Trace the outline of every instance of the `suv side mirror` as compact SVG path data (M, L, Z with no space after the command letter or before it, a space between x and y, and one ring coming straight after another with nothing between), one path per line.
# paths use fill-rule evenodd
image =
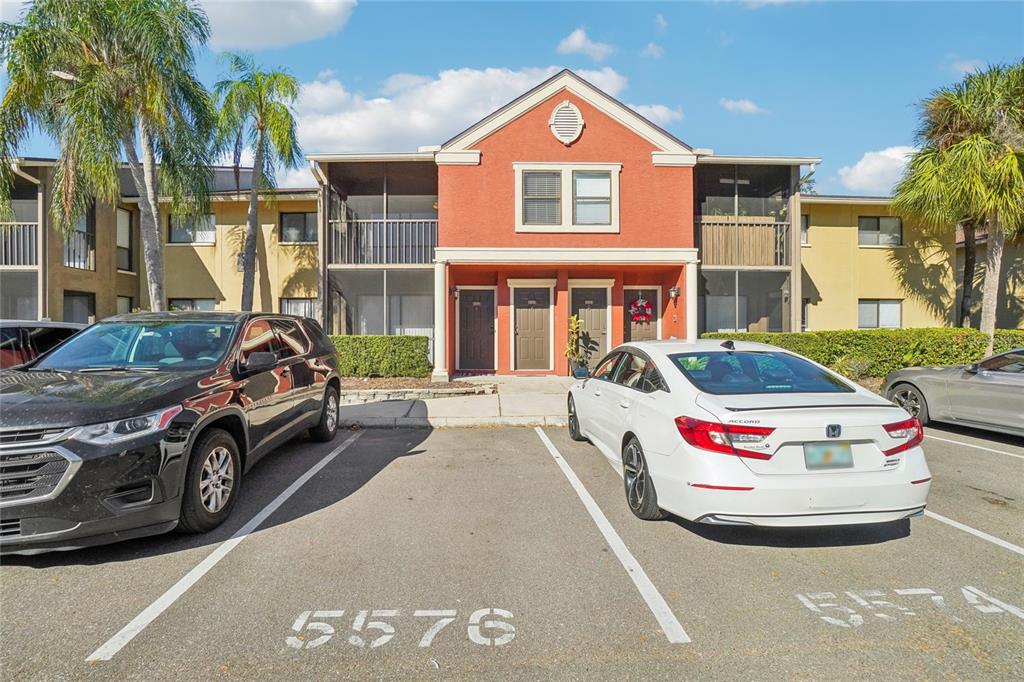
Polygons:
M980 371L980 367L978 363L972 363L963 369L970 374L976 374Z
M574 369L572 374L575 379L584 380L590 378L590 370L586 367L578 367Z
M272 352L261 351L251 352L243 366L243 369L250 372L260 372L268 370L274 367L277 362L277 356Z

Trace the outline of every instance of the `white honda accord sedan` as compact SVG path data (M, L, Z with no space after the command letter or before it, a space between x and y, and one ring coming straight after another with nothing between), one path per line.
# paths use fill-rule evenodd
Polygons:
M638 341L616 348L598 363L592 375L579 370L568 396L570 437L592 442L623 476L627 503L634 514L643 519L659 519L668 512L693 521L712 524L771 526L812 526L875 523L898 520L923 513L931 477L922 449L923 426L900 407L807 359L769 345L727 341Z

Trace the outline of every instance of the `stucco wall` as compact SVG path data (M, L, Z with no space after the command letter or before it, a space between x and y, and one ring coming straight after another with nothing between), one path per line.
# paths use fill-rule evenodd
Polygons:
M443 246L544 247L585 245L592 248L637 247L693 247L693 169L688 167L655 167L652 163L653 145L616 121L567 91L562 91L489 136L473 147L481 151L481 163L474 166L439 166L439 244ZM620 232L611 234L515 233L515 180L513 164L521 162L575 163L621 163L619 216ZM554 138L547 125L552 109L566 98L580 108L585 124L581 137L568 147Z
M210 205L216 221L216 241L212 244L168 244L167 211L163 211L161 233L164 241L165 293L168 298L211 298L217 300L217 310L239 310L241 303L242 273L237 270L236 256L242 249L248 206L247 200L233 201L214 200ZM253 310L279 312L279 298L315 298L317 294L318 268L318 248L316 244L281 244L278 226L280 212L316 212L317 200L280 199L272 204L261 202L259 215L261 227L257 244L257 264Z
M1013 240L1008 240L1005 245L999 283L999 296L996 321L997 329L1024 329L1024 236ZM984 244L978 244L976 251L976 265L972 312L972 325L976 327L980 324L982 297L985 284L986 256L986 248ZM963 265L963 247L957 248L957 273L961 272ZM958 286L958 298L960 294Z
M802 298L809 299L808 330L853 329L858 328L858 299L902 299L902 327L947 326L954 303L954 231L932 238L911 221L903 220L903 247L863 247L858 245L858 216L893 216L884 205L819 204L803 203L801 212L810 216L809 245L802 248L803 283Z

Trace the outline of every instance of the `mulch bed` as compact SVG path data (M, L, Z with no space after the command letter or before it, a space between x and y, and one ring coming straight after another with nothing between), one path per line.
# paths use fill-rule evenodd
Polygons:
M876 393L880 393L880 392L884 379L880 377L863 377L857 381L861 386Z
M342 378L342 390L381 390L404 389L442 389L467 388L476 385L471 383L462 381L440 382L433 382L427 378Z

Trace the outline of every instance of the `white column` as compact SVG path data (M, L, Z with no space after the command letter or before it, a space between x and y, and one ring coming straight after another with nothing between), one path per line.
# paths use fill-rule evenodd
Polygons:
M685 293L686 341L695 341L698 337L697 301L698 287L697 269L698 265L697 261L686 263L686 289Z
M446 261L436 261L434 269L434 334L433 338L434 358L434 369L431 377L433 381L449 381L449 376L446 366L447 351L446 342L446 311L447 307L446 266Z

